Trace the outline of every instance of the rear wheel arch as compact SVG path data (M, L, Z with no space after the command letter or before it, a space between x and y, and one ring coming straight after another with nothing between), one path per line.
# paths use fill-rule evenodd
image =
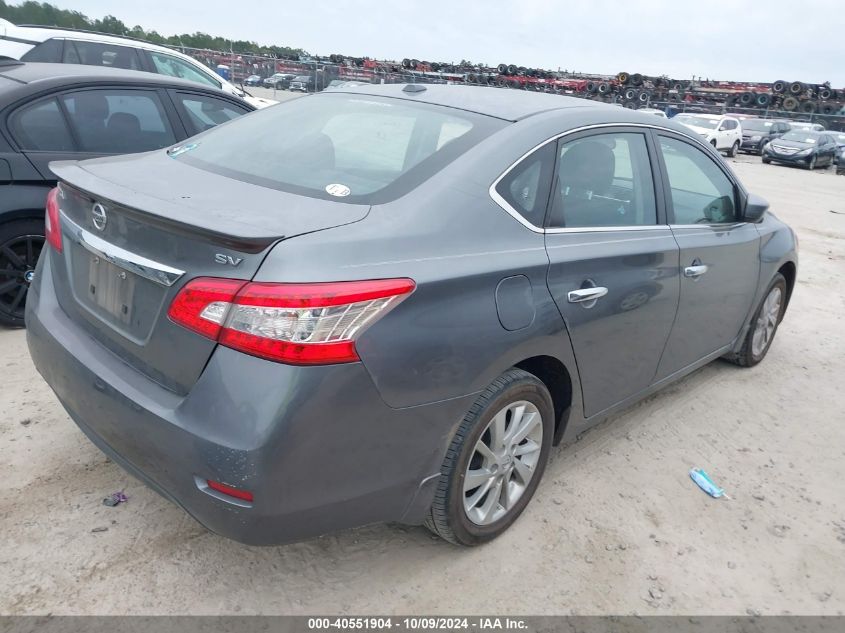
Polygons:
M557 445L561 440L570 416L572 404L573 384L570 372L562 361L552 356L534 356L515 364L515 368L521 369L535 376L544 383L552 398L555 416L555 429L553 444Z
M0 213L0 225L17 220L26 220L30 219L43 221L45 212L43 208L39 209L18 209Z
M784 308L784 313L788 307L797 277L797 268L794 262L788 261L777 270L785 278L787 289Z

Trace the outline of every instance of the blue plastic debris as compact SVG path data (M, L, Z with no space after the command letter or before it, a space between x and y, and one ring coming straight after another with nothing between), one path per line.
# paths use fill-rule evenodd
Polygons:
M703 469L699 468L694 468L689 471L690 478L704 491L713 498L719 498L723 497L730 499L723 489L717 486Z
M112 494L107 497L103 499L102 503L106 506L113 507L128 501L128 497L124 494L123 490L112 493Z

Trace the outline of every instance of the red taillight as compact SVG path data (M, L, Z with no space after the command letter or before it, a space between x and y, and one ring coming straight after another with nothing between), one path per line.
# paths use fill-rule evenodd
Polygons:
M254 500L253 493L232 487L213 480L206 480L209 488L232 497L246 501L251 502Z
M223 345L261 358L298 365L330 364L358 361L355 340L360 333L412 292L416 286L411 279L395 279L305 284L286 284L250 283L238 280L199 278L187 283L173 301L168 314L172 320Z
M173 300L168 311L170 319L187 328L210 339L217 340L230 306L238 292L247 282L242 280L215 278L197 278L186 284Z
M45 237L47 242L54 248L56 252L61 253L63 249L61 229L59 215L59 188L55 187L49 191L46 202L45 215Z

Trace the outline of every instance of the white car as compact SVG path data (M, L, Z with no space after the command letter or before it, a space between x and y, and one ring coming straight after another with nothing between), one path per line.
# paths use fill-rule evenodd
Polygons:
M654 108L641 108L636 111L642 113L649 114L663 118L667 118L666 113L662 110Z
M698 134L707 142L713 145L717 150L724 151L731 157L735 157L742 143L742 133L740 121L734 117L721 115L680 113L671 119L684 125Z
M140 40L84 31L36 26L17 26L6 20L0 18L0 56L23 61L36 62L69 63L122 68L151 72L180 78L211 86L240 97L258 109L273 104L277 101L254 97L241 90L198 61L177 51Z

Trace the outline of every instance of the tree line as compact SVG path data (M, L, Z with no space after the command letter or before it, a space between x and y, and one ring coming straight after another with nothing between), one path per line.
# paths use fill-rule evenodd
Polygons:
M165 36L154 30L146 30L137 24L131 28L115 16L108 15L100 19L92 19L78 11L62 9L48 3L29 0L18 5L7 4L4 0L0 0L0 17L16 24L28 24L87 30L110 34L137 38L161 45L207 49L218 51L233 51L237 53L289 58L307 54L302 49L276 45L264 46L252 41L232 40L199 32Z

